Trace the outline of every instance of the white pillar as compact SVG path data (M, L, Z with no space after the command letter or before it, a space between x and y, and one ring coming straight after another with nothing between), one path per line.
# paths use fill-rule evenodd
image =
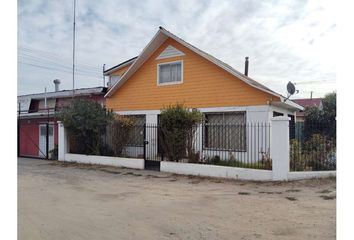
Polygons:
M271 139L270 154L272 160L272 164L273 180L288 180L289 164L290 166L289 157L289 122L290 118L284 116L272 117L271 135Z
M67 153L68 147L67 141L67 137L65 129L63 124L61 121L57 121L58 125L58 160L60 161L64 161L65 159L65 153Z

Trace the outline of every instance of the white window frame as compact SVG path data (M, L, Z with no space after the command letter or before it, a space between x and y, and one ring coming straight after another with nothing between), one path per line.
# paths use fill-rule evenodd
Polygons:
M182 84L183 82L184 76L183 78L184 72L183 60L179 60L177 61L165 62L157 64L157 86L174 85L178 84ZM159 81L159 72L160 66L169 64L173 64L171 63L181 63L181 81L177 82L173 82L161 83Z
M115 83L116 83L120 81L121 77L120 75L109 75L109 84L111 88ZM112 77L118 77L118 80L113 83L112 82Z

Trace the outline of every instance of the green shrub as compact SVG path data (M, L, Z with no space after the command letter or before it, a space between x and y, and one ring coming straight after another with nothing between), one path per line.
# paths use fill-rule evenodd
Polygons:
M333 167L330 166L330 162L329 157L330 159L331 154L335 153L335 145L329 140L325 138L327 137L320 135L322 134L313 134L309 140L305 142L304 146L303 157L308 166L310 166L312 170L316 171L321 170L329 170Z
M161 110L160 121L160 126L161 146L164 154L169 161L180 161L183 157L188 157L189 161L195 162L196 153L193 150L193 146L195 135L197 129L196 125L202 122L203 117L202 113L197 110L193 110L191 111L182 104L178 104L174 105L171 105Z
M103 145L102 136L106 130L106 125L113 120L113 116L112 112L108 111L95 101L88 99L74 99L69 105L61 109L58 115L59 118L63 123L68 132L70 151L74 153L99 155Z
M116 116L113 122L110 124L109 129L112 139L112 149L114 153L115 156L121 156L123 150L127 143L129 139L129 135L134 123L133 119L130 118L125 116Z
M290 169L294 171L303 171L305 168L305 163L304 159L302 155L302 151L300 143L296 139L292 139L290 142Z
M270 166L266 163L259 162L249 163L242 162L235 159L230 158L229 160L221 160L219 156L217 155L216 155L212 157L208 157L206 160L206 164L216 165L223 166L236 167L243 168L262 169L271 169L271 164Z

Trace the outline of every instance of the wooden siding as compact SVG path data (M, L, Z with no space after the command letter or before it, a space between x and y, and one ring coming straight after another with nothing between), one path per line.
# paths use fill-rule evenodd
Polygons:
M250 86L229 73L180 44L169 37L135 73L130 79L126 82L110 97L106 99L106 106L115 111L138 110L158 110L165 106L178 102L183 103L188 107L192 108L211 107L245 106L258 105L266 105L268 101L279 101L279 98ZM183 83L174 85L157 86L157 64L178 60L182 60L184 69L183 76ZM184 56L175 57L156 60L156 57L170 44L185 54Z
M131 64L128 65L112 73L111 75L115 75L116 76L117 75L122 76L128 69L131 65Z

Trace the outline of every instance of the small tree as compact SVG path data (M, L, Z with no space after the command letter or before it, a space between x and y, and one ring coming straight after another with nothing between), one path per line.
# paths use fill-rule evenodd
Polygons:
M58 116L61 120L68 131L68 133L70 140L70 146L71 150L78 153L87 154L99 155L103 144L102 139L102 135L106 130L106 125L113 120L113 116L112 112L108 111L104 108L98 103L92 100L88 99L74 99L71 104L61 109Z
M305 123L305 139L307 140L312 137L313 134L320 134L325 136L335 141L336 137L336 93L330 93L325 96L322 101L323 109L319 109L318 107L312 106L305 109L305 116L306 114Z
M191 111L182 104L177 103L176 105L171 105L167 107L162 109L160 117L160 133L162 140L161 145L163 152L170 161L178 161L187 155L191 161L195 161L196 155L197 155L193 150L193 146L195 134L197 128L197 124L201 123L203 117L202 113L197 110L193 110Z
M121 156L123 150L125 146L129 139L130 133L133 126L134 122L131 118L123 116L116 116L114 120L110 126L110 130L112 138L112 148L114 152L115 156Z

